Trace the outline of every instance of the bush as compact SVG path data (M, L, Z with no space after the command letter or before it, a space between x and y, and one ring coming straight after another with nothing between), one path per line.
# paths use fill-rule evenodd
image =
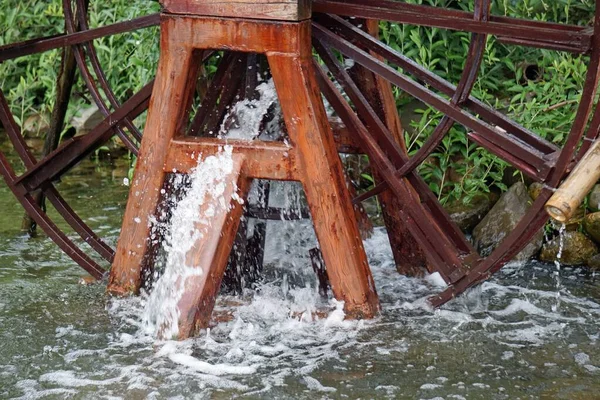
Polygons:
M564 142L574 118L586 71L586 58L565 53L505 45L489 37L481 70L473 94L545 138L559 145ZM508 164L486 151L468 142L465 128L455 125L439 147L419 170L430 186L443 203L461 199L468 202L476 193L507 189L503 180ZM466 33L388 23L381 23L382 40L447 80L456 84L460 79L470 35ZM131 33L109 37L95 42L99 57L117 97L124 100L150 80L154 74L158 57L157 27ZM60 60L58 50L0 63L0 86L5 92L19 123L31 112L49 113L54 104L56 75ZM63 32L63 18L60 0L41 1L6 0L0 10L0 45ZM593 0L495 0L493 14L587 25L592 22L594 6ZM411 153L415 153L431 133L443 115L396 90L397 105L403 113L406 108L416 108L416 116L403 121L407 125L406 140ZM115 0L110 2L92 1L90 6L91 26L100 26L159 11L158 1L139 1ZM412 3L469 10L473 5L471 0L407 0ZM70 116L83 104L92 104L80 78L69 111Z

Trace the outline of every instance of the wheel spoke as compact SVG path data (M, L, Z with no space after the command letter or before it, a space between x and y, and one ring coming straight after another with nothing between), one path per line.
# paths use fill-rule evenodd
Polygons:
M85 241L105 259L111 263L114 256L114 251L91 230L68 205L53 185L50 184L45 188L44 193L59 213L67 222L80 236ZM35 165L36 161L19 132L19 129L10 113L8 105L2 91L0 91L0 122L4 127L14 147L24 164L26 168L31 168ZM41 224L34 214L29 214L43 230L50 229L54 229L47 215L43 214L43 210L29 194L17 189L15 182L16 178L9 164L5 162L3 169L3 174L6 181L9 186L26 209L30 208L36 214L40 214L45 221ZM89 266L89 263L83 258L84 264ZM53 240L56 237L49 233ZM24 203L30 204L27 207ZM80 262L74 258L76 262Z
M84 31L50 36L11 44L0 47L0 62L24 56L47 51L60 48L84 43L95 39L157 25L159 24L159 14L154 14L138 18Z
M478 257L467 242L464 240L456 242L457 237L447 236L448 230L446 224L438 224L438 220L428 210L421 201L414 193L422 194L422 188L404 179L399 179L393 175L396 163L391 161L379 143L384 143L385 147L391 139L389 133L383 135L376 129L367 129L353 111L320 67L315 63L316 75L323 94L347 127L353 132L359 135L365 150L377 167L403 205L400 215L409 230L422 247L430 263L448 282L452 282L463 276L464 262L465 258L471 260ZM367 115L369 107L365 99L360 99L360 93L356 90L345 91L356 106L363 110L360 117L370 119ZM406 160L407 156L400 151L391 151L395 157ZM338 82L344 86L350 84L349 78L343 82ZM410 180L417 180L421 179L413 173ZM373 137L369 132L376 134L377 138ZM430 193L426 187L426 193Z
M100 65L96 50L91 41L84 44L93 69L106 97L114 110L121 106L109 84L105 74ZM86 0L77 0L77 18L80 30L89 30L89 26L87 20L87 8L84 2ZM124 124L137 142L141 141L142 134L136 126L129 119L125 119ZM129 140L127 140L126 144L130 151L137 155L137 146ZM103 115L108 116L108 110Z
M93 80L91 73L85 61L84 45L80 44L73 47L76 60L83 78L93 99L101 113L106 117L110 114L110 109L104 101L101 96L97 86ZM75 18L70 0L63 0L63 11L65 18L65 23L68 34L72 34L76 32ZM131 152L137 156L137 146L127 134L123 130L120 126L116 126L116 133ZM97 67L97 71L101 86L105 83L108 90L105 94L109 97L112 93L107 83L102 80L104 74L99 65L93 64L93 68ZM134 136L141 136L141 134L133 124L127 118L124 123L130 130ZM78 7L85 11L87 3L78 2ZM78 28L84 28L80 23ZM90 56L95 55L95 49Z
M140 91L124 103L122 107L111 114L89 133L83 136L64 142L60 147L27 171L16 180L16 184L29 193L56 179L74 166L113 136L115 128L127 117L135 117L147 109L154 82L150 82Z
M470 114L426 88L400 73L386 64L326 29L317 23L313 23L313 35L324 42L332 46L368 69L377 74L424 103L433 107L470 130L469 137L490 151L509 162L534 179L540 181L544 179L550 168L544 154L537 149L498 129L493 127Z
M216 136L218 133L217 128L225 113L226 107L230 105L238 91L241 80L244 75L243 70L245 67L245 55L231 52L224 55L211 82L206 94L202 101L190 126L189 135L193 136L197 136L204 133L209 136Z
M527 215L524 216L516 227L488 257L480 262L475 266L461 279L449 287L441 293L430 298L429 301L435 308L441 306L469 288L488 279L497 272L529 243L533 237L545 224L549 218L547 214L543 211L543 207L550 197L553 192L550 188L546 187L536 200Z
M556 167L552 175L548 180L548 184L552 187L557 187L564 175L573 158L576 149L584 134L588 121L593 110L594 99L598 91L598 85L600 78L600 40L595 39L588 65L588 69L578 109L567 140L556 162ZM600 1L597 1L597 6L595 12L595 16L594 31L596 39L600 37ZM600 121L596 120L591 127L596 130ZM594 131L590 131L590 136L595 135Z
M340 85L344 88L346 93L357 109L357 113L361 120L366 122L369 131L373 135L378 147L385 155L387 160L392 163L395 168L399 168L408 162L408 157L398 145L387 128L379 118L347 72L329 50L317 42L315 47ZM451 221L449 216L433 195L425 183L414 170L408 176L410 183L421 197L420 201L426 204L436 221L451 238L460 252L467 253L473 252L473 248L455 224ZM357 125L351 120L352 116L346 116L344 122L349 128ZM339 103L340 94L336 90L334 94L328 93L335 103ZM343 103L338 106L340 113L347 113L347 103ZM394 176L397 181L402 181L400 177ZM326 93L330 91L326 86L325 88ZM361 132L353 132L356 136Z
M504 41L517 44L533 47L579 53L585 53L589 51L592 40L592 33L584 27L551 23L533 22L527 20L501 17L492 17L487 21L481 21L474 18L472 13L438 7L410 4L395 1L381 0L314 0L313 5L313 11L351 17L376 19L412 25L433 27L445 29L493 35Z
M457 87L429 71L410 59L406 57L350 24L339 17L333 16L327 16L324 25L333 30L342 37L364 50L368 50L382 57L391 63L401 68L418 79L447 96L452 97L457 91ZM485 121L499 127L513 136L537 149L544 154L551 154L557 151L558 147L540 137L499 112L471 96L461 102L462 106L468 109Z

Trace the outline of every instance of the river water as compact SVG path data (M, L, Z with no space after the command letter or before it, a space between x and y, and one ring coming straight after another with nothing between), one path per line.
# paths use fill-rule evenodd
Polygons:
M45 399L86 399L291 398L515 399L519 398L598 399L600 391L600 283L597 276L580 269L560 268L560 286L554 275L556 267L535 262L507 267L493 279L436 312L425 307L424 298L439 290L434 279L413 279L397 275L385 233L380 228L365 243L383 308L380 318L370 321L345 321L339 303L319 298L306 250L313 245L312 229L305 223L271 222L265 282L240 297L220 296L216 311L222 318L195 340L159 342L142 332L145 297L120 300L107 300L104 284L85 286L78 283L84 272L43 235L32 240L19 233L22 211L4 185L0 187L0 398ZM128 188L123 185L123 170L102 162L85 162L59 184L59 189L90 225L112 244L116 243ZM328 309L328 315L317 320L312 311Z

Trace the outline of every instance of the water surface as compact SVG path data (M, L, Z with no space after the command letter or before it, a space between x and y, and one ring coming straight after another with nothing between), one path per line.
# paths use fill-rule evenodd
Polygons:
M436 312L425 308L423 299L439 290L433 280L405 278L396 274L385 233L378 229L366 245L382 305L382 315L373 321L344 321L339 303L319 298L306 250L313 245L312 231L307 224L271 223L266 283L240 297L220 296L216 311L222 321L196 339L183 342L158 342L140 332L144 298L108 301L104 285L85 286L77 283L84 273L45 236L29 239L19 232L22 211L4 185L0 185L0 322L0 398L51 399L266 398L347 398L502 399L530 398L595 399L600 391L600 353L598 349L600 318L600 283L597 276L580 269L561 268L559 282L554 274L555 266L532 262L526 265L511 265L493 279ZM86 162L58 185L75 209L111 244L116 242L127 191L122 183L123 171L105 163ZM313 310L330 310L327 318L313 319Z

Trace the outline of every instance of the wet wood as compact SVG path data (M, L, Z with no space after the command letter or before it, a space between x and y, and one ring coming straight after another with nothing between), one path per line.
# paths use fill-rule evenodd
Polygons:
M246 197L249 186L249 179L244 175L243 168L245 156L236 153L233 157L233 171L222 178L225 185L225 192L218 198L213 198L209 192L205 199L199 199L199 215L208 220L207 224L199 224L195 227L202 233L202 238L186 255L186 263L200 272L196 275L186 277L184 294L178 304L178 308L180 312L179 323L179 340L185 339L198 333L200 329L208 327L217 294L220 288L225 269L240 221L243 206L237 199L232 198L236 192L241 199ZM214 215L211 216L205 211L209 208L215 209ZM225 198L225 207L220 205Z
M57 90L55 102L50 121L50 126L46 135L42 152L42 158L47 156L58 147L60 139L64 126L64 122L71 94L75 79L76 65L74 54L71 47L67 47L62 50L60 71L57 80ZM33 236L36 234L36 224L32 217L25 213L22 223L22 230ZM42 190L33 194L33 198L42 209L45 209L45 197Z
M224 0L162 0L163 7L167 12L179 14L191 14L211 16L239 16L244 18L277 20L298 21L310 18L311 14L311 1L307 0L236 0L235 2Z
M422 276L427 267L427 261L419 245L410 232L400 216L401 202L393 192L388 190L380 193L378 198L381 205L382 213L397 270L401 274L409 276ZM350 71L357 85L386 127L391 134L394 141L405 154L407 153L404 137L404 132L394 98L391 84L380 76L373 73L360 65L356 65ZM377 39L379 35L379 25L377 20L356 20L364 23L365 31ZM383 181L382 175L377 169L373 168L373 176L376 183Z
M310 31L310 21L297 23L277 21L265 21L209 17L162 15L161 29L171 32L177 32L178 43L185 43L185 47L197 49L225 49L231 51L236 51L253 53L280 54L292 54L301 51L310 51L308 44L300 42L299 37L305 37ZM249 38L260 38L254 40Z
M269 55L268 59L291 142L297 148L300 166L304 174L302 181L313 220L315 230L325 262L333 293L338 300L344 300L346 314L352 317L372 317L379 311L378 298L367 261L351 202L346 186L342 167L327 119L320 92L316 83L312 63L312 54L307 50L295 56ZM303 36L304 44L310 45L310 36Z
M298 171L297 158L295 149L281 142L272 142L237 140L225 140L210 138L195 138L183 137L172 140L169 145L168 154L165 161L164 168L165 172L187 173L198 164L198 158L200 154L204 156L217 154L225 145L233 146L233 154L244 154L248 157L245 166L249 175L255 178L278 180L299 180L301 175Z
M556 191L546 204L545 208L548 214L554 219L560 222L565 222L569 220L582 203L587 195L600 178L600 140L595 142L567 178Z
M311 261L312 266L315 273L317 277L319 295L327 299L327 295L329 286L329 282L324 262L320 251L317 247L309 250L309 254Z
M138 292L141 284L141 273L145 256L148 251L150 227L150 220L156 210L160 197L160 193L165 177L163 169L168 153L169 143L179 129L187 111L186 106L191 100L195 86L188 83L195 82L198 68L192 49L183 42L171 41L170 30L161 30L161 55L150 105L144 134L124 216L121 234L118 242L116 255L111 269L108 287L109 293L123 295Z
M166 172L186 173L198 163L198 158L215 154L226 145L232 146L237 168L227 179L230 193L236 180L242 195L246 196L248 179L257 178L302 181L334 295L345 303L345 311L349 317L372 317L379 311L379 303L361 239L337 150L313 72L309 22L279 23L227 19L186 17L162 15L161 59L142 145L109 285L109 291L121 294L139 290L141 269L148 253L149 218L155 211ZM284 117L290 143L218 139L180 136L185 129L197 66L193 56L197 49L220 48L266 53ZM208 231L189 254L191 264L199 266L203 272L186 283L186 293L180 304L180 339L196 333L200 329L207 326L239 223L242 206L231 203L231 208L215 215ZM198 199L204 208L216 199Z

